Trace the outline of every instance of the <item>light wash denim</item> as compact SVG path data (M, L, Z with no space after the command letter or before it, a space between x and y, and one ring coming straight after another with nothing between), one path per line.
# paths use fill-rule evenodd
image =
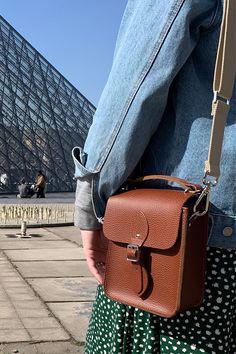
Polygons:
M211 124L212 81L222 12L222 0L130 0L127 5L119 31L112 68L106 85L103 92L84 146L74 148L73 155L76 168L75 175L78 180L76 207L78 213L83 213L83 208L89 210L89 201L81 197L79 189L87 185L87 195L92 201L95 213L98 219L103 217L107 199L116 191L134 170L136 176L151 174L173 175L201 184L204 168L204 162L207 158ZM235 87L225 131L221 165L221 174L219 182L212 192L210 213L211 227L209 238L209 245L222 248L236 249L236 201L235 197L236 187L236 89Z

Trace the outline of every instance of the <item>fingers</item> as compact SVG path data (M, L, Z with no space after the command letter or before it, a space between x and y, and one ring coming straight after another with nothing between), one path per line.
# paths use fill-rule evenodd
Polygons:
M101 264L105 264L103 262L94 262L90 260L92 259L87 259L88 266L90 271L94 277L95 277L99 284L103 285L104 283L105 269L105 265L104 266Z
M81 230L81 237L82 235L84 253L86 258L89 269L92 274L97 280L100 284L104 284L105 268L106 257L107 249L107 241L103 234L102 234L100 230Z
M104 284L105 268L105 256L103 252L96 251L92 250L85 250L85 255L89 269L92 274L97 280L99 283L103 285Z

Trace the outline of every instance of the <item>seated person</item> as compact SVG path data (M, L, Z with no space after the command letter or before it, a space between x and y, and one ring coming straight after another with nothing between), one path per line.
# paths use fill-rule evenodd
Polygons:
M34 192L27 184L25 178L22 178L18 186L19 194L18 193L17 197L22 198L31 198L33 196Z

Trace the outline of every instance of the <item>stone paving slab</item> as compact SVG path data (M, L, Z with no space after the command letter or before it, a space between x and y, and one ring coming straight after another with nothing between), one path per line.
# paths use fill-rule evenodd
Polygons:
M33 311L37 312L39 314L43 315L43 318L45 318L45 316L50 316L50 314L45 307L44 303L37 297L34 298L34 299L30 301L20 300L14 300L12 303L19 313L19 311L22 311L24 313L23 317L36 317L34 316L33 315ZM31 316L27 316L26 312L28 311L32 311ZM25 310L25 314L24 312Z
M43 204L41 205L48 204L74 204L75 200L75 193L73 192L52 193L46 193L46 198L42 199L42 198L37 199L35 195L31 198L17 198L16 195L18 192L15 194L8 194L0 197L0 204L12 205L13 204L20 204L24 205L31 204Z
M13 287L21 287L26 284L24 280L20 278L19 278L18 274L17 276L9 277L2 277L1 280L1 284L4 285L4 284L8 286L8 288Z
M35 329L54 328L60 328L60 326L56 320L52 317L44 317L36 318L30 317L21 318L24 325L26 328Z
M27 232L27 236L29 234L33 236L29 238L21 238L7 231L4 235L2 234L0 234L0 242L7 241L14 242L12 243L16 242L16 240L36 240L43 239L44 241L49 240L53 241L56 240L61 240L59 236L58 238L57 236L52 234L44 235L33 233L32 234ZM17 231L16 229L16 233L18 233L20 232L19 228Z
M50 232L54 235L60 236L62 239L66 239L71 241L74 242L80 246L82 246L82 241L80 231L78 227L73 226L67 227L69 226L62 226L58 227L47 227L44 229Z
M37 227L32 228L28 227L27 228L27 232L31 233L31 232L36 234L43 235L49 235L51 234L50 231L45 228ZM19 232L19 229L14 227L6 229L3 228L0 228L0 235L11 234L15 234Z
M62 248L63 249L42 249L36 250L38 249L22 250L9 250L5 251L5 254L13 261L26 261L47 260L82 260L85 258L83 253L83 249L81 248L72 248L66 249Z
M32 239L54 240L61 240L61 238L55 234L54 234L49 231L45 229L39 228L27 228L27 235L31 235L32 237ZM17 230L16 228L12 229L6 229L0 228L0 242L6 240L15 242L17 238L16 237L16 233L17 235L20 231L19 227Z
M0 343L17 342L31 341L31 338L27 331L24 329L2 329L0 332Z
M0 334L3 333L0 339L0 354L12 354L12 350L17 349L19 354L67 354L84 353L83 345L97 286L96 280L90 275L83 252L80 232L77 227L64 227L28 228L26 232L35 235L29 239L16 238L14 234L19 233L19 229L0 229L0 268Z
M24 343L4 344L0 345L0 354L11 354L15 353L20 354L83 354L84 352L84 348L83 346L68 342L61 341L59 342L35 343Z
M13 301L0 302L1 309L0 314L0 343L6 342L31 341L29 340L45 341L62 340L69 339L69 336L54 317L51 317L51 313L38 301L29 300L31 301L24 300L20 301L22 305L19 305L19 301Z
M15 309L12 305L8 300L1 302L0 320L3 319L16 319L18 318L17 313Z
M9 266L10 264L11 263L7 264L7 262L5 265L1 267L0 278L0 279L3 278L3 280L11 281L11 279L9 278L14 277L12 278L18 277L18 275L17 271L14 270L13 267ZM5 278L7 279L4 279Z
M1 277L3 278L5 277L6 279L12 277L17 277L17 272L13 271L9 270L11 269L7 269L3 271L2 270Z
M87 277L92 276L88 268L86 261L69 261L39 261L33 262L35 261L25 262L14 262L14 264L17 269L24 278L30 278L61 277L65 277L67 276L72 277L76 277L83 276Z
M56 302L85 301L93 301L94 299L97 286L97 281L93 278L71 278L68 277L64 278L47 278L39 279L41 278L31 279L27 280L33 288L45 302Z
M32 340L37 341L49 341L66 340L70 338L68 334L65 332L63 328L41 328L37 329L31 328L27 328L28 331Z
M63 325L67 329L74 339L81 342L85 341L85 338L91 312L92 308L92 302L68 302L66 303L48 303L49 308L53 312Z
M6 330L9 329L20 329L24 328L24 327L21 321L17 318L1 318L0 323L0 331L4 329Z
M33 291L30 287L24 288L23 289L19 287L12 287L10 288L6 287L5 290L10 301L19 301L23 300L26 301L30 301L34 300L35 296L34 292Z
M44 304L35 294L31 288L14 269L10 262L5 258L3 253L0 252L0 305L0 343L32 341L65 340L71 338L56 319L51 318L51 314ZM42 324L44 321L44 328L42 328Z
M11 250L30 249L44 249L69 248L74 248L78 247L77 245L72 243L72 242L60 240L54 241L47 240L49 241L40 240L40 241L32 239L28 240L20 239L16 239L15 242L9 241L4 241L0 242L0 249L4 250L13 249Z

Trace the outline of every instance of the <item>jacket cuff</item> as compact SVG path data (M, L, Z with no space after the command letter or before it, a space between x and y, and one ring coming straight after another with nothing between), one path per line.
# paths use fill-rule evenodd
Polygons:
M76 227L77 225L80 229L89 230L98 230L102 228L102 225L98 221L94 213L92 202L92 176L80 178L77 179L76 195L75 204L74 223Z

